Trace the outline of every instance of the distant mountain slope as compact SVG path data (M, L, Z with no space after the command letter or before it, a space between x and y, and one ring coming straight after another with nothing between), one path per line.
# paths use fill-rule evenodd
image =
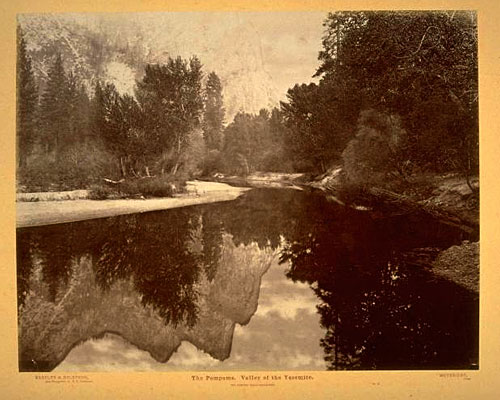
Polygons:
M236 15L227 23L213 27L213 16L200 13L147 13L143 14L79 14L33 14L20 16L19 21L24 33L33 62L36 75L42 87L54 55L59 52L63 55L66 71L71 71L83 81L90 90L98 78L115 83L119 91L133 93L134 81L141 78L146 63L163 63L170 57L196 55L201 59L206 75L213 70L219 75L223 84L227 124L239 110L254 113L260 109L278 105L280 96L269 73L265 69L258 31Z

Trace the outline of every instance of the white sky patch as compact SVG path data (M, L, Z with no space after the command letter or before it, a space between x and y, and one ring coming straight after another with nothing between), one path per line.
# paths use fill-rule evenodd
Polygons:
M77 371L81 372L104 371L144 371L153 370L156 362L148 352L139 349L118 335L112 334L106 334L103 338L97 339L92 339L79 345L72 350L65 359L54 371Z
M247 331L245 328L238 324L236 324L235 327L233 337L244 337L245 335L249 335L252 333L247 333Z
M221 362L213 358L208 354L198 349L191 343L183 341L181 345L173 355L165 366L166 368L173 369L180 369L199 368L204 369L208 367L213 367L221 364Z
M88 346L92 348L92 350L99 352L103 352L103 353L107 352L117 345L111 336L106 335L106 336L100 339L93 339L88 342Z
M270 270L265 275L261 284L261 291L256 316L265 316L274 313L285 319L295 319L300 311L310 314L315 314L318 300L311 289L309 284L300 282L294 282L289 279L283 279L287 265L283 264L274 263Z
M296 354L296 355L286 360L286 364L292 369L300 369L309 367L309 368L313 366L319 369L325 369L325 361L322 359L317 357L313 357L309 355L301 354Z
M264 316L270 313L275 313L279 314L281 318L294 320L301 309L311 314L315 314L316 312L315 307L317 302L315 300L308 297L295 297L293 298L279 299L275 299L268 304L264 305L259 305L259 307L256 315Z

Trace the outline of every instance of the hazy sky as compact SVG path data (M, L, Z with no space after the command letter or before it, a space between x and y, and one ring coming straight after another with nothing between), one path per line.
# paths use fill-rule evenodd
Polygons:
M318 66L318 54L321 48L321 40L323 32L322 23L326 16L324 12L283 12L279 13L241 13L241 19L253 25L259 33L262 46L264 66L272 76L278 89L282 92L296 83L308 83Z
M226 113L228 122L237 111L257 112L262 108L270 108L278 105L280 100L285 100L287 90L297 84L311 82L319 64L318 59L323 33L323 22L328 12L152 12L146 13L58 14L28 14L19 18L28 34L27 40L30 48L39 49L52 44L66 48L66 55L73 55L73 66L79 63L80 55L88 56L88 46L80 35L100 33L102 38L112 44L114 49L123 48L138 49L144 62L165 64L170 56L187 58L195 55L200 58L205 74L214 71L220 76L223 85ZM125 63L121 53L109 54L103 69L106 75L99 77L114 83L120 92L133 94L135 83L142 72ZM38 62L46 62L40 56Z
M326 16L327 12L172 12L170 13L145 13L101 14L95 19L90 16L78 18L80 23L85 19L89 25L99 24L101 28L114 31L121 36L134 36L134 31L139 26L143 41L155 51L167 50L171 54L176 52L183 56L196 53L209 69L219 70L234 62L242 62L241 52L259 51L258 58L262 58L262 65L252 66L256 68L263 68L271 77L281 98L287 89L297 83L308 83L318 67L318 53L321 48L321 40L323 33L322 23Z

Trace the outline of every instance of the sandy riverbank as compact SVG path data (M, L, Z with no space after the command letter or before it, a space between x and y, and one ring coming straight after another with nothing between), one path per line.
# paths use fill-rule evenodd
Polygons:
M234 200L249 188L235 187L221 183L210 182L190 181L187 188L189 192L172 198L141 199L99 200L92 200L82 199L58 201L17 201L16 206L17 216L16 220L18 228L23 227L37 226L78 221L88 219L108 217L117 215L137 213L175 208L208 203Z

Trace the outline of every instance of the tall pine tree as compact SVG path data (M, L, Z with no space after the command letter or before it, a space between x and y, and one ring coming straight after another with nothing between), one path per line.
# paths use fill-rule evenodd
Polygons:
M20 27L18 31L17 66L17 134L17 152L18 156L17 160L19 169L26 166L28 155L32 152L35 141L35 135L36 117L38 98L36 85L32 67L31 60L27 53L26 44Z
M222 144L222 135L224 127L224 115L225 111L223 107L222 85L219 78L215 72L211 72L208 77L205 90L205 109L203 123L203 132L206 145L209 150L221 150Z
M69 114L70 116L68 81L67 77L65 73L61 56L58 54L55 58L54 64L49 71L46 86L41 98L40 111L41 125L43 137L43 143L48 153L55 153L56 162L59 160L68 135L70 131Z
M90 101L84 86L73 73L68 73L68 106L69 110L68 119L68 125L69 129L66 136L66 145L88 142L90 134Z

